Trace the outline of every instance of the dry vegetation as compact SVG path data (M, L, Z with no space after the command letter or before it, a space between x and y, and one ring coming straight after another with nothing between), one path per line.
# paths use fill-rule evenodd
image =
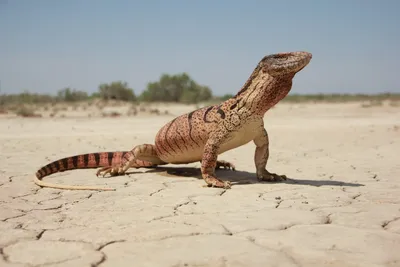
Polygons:
M27 118L48 117L112 117L146 115L151 116L174 116L168 108L168 103L162 104L153 102L114 100L115 99L105 100L99 97L93 97L89 99L72 102L58 99L56 100L50 96L24 93L23 97L4 95L0 95L0 115L5 116L18 116ZM281 103L293 104L306 103L310 104L315 103L359 103L360 107L365 108L369 108L386 106L396 108L400 108L400 94L380 94L376 95L288 95ZM198 103L193 108L197 108L208 105L218 103L232 96L226 95L222 97L214 97L210 100Z
M0 106L0 116L13 117L36 118L36 117L53 118L76 117L110 117L133 116L138 116L171 115L171 112L167 109L168 107L159 103L144 104L144 103L120 101L121 100L111 100L107 101L99 99L94 99L90 101L81 101L72 103L59 101L54 103L26 103L22 102L4 103Z
M230 94L222 96L213 96L211 89L192 80L186 73L174 75L163 74L157 82L150 82L145 90L138 97L126 82L118 81L99 85L98 91L90 95L86 92L68 88L60 89L56 95L30 93L26 92L18 94L6 94L0 95L0 115L4 116L37 117L103 117L112 117L146 115L152 116L173 115L169 109L169 104L191 105L196 108L219 103L234 96ZM360 107L367 108L386 106L395 108L400 106L400 93L384 93L375 95L357 94L321 94L307 95L291 94L282 100L282 103L294 104L305 103L344 103L355 102L360 103Z
M31 107L27 107L23 105L15 111L15 114L22 117L30 117L28 118L37 117L42 117L42 115L35 112L35 110Z

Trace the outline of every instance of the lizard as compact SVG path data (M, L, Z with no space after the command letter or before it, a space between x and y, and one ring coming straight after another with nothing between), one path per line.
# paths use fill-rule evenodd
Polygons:
M201 174L207 186L227 189L231 188L231 181L221 181L215 174L215 169L221 167L235 170L235 166L231 163L217 159L220 154L253 141L255 145L254 161L257 179L261 181L282 181L287 179L286 175L280 175L270 172L266 168L269 157L269 137L264 125L264 115L290 92L295 74L308 65L312 58L312 54L304 51L271 54L264 56L259 62L243 86L234 96L219 104L204 107L179 116L166 123L156 134L154 144L141 144L128 151L100 152L72 156L57 160L44 166L37 171L34 181L38 186L62 189L97 190L116 190L112 188L103 188L92 186L78 186L54 184L42 181L42 177L61 171L88 168L99 168L96 175L108 175L113 176L124 175L129 168L152 168L160 165L171 164L186 164L201 161Z

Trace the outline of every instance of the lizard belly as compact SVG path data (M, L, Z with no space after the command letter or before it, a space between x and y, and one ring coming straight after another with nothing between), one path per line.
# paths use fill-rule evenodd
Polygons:
M157 138L155 144L158 156L163 161L168 163L177 164L184 164L199 161L202 159L203 152L205 143L207 140L208 136L202 136L198 134L192 135L171 135L167 137L161 138Z
M199 161L203 158L204 147L208 139L209 133L206 134L195 131L193 135L185 135L181 136L176 134L167 135L160 134L155 143L158 155L161 160L168 163L177 164L184 164ZM257 119L246 122L235 130L230 133L228 137L220 146L217 153L220 154L245 144L253 140L259 134L262 123L262 119ZM218 131L216 128L212 130Z
M218 154L221 154L227 151L238 147L248 143L249 142L255 139L255 138L259 133L260 125L261 125L259 121L251 121L236 131L232 132L228 139L224 142L221 145L218 151Z
M159 155L160 159L166 162L173 164L183 164L190 163L198 161L200 161L202 158L204 148L204 144L195 144L187 142L183 145L182 146L182 150L174 151L169 151L169 153L162 153Z

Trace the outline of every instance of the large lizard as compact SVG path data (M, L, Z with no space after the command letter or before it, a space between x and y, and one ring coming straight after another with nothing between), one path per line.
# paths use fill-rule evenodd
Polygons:
M218 179L215 173L215 168L222 167L235 169L232 163L217 160L218 155L252 141L256 146L254 158L257 178L264 181L280 181L286 179L286 175L279 175L269 172L266 167L269 156L269 140L267 132L264 127L263 118L265 113L287 95L291 89L294 76L310 62L312 55L307 52L290 52L269 55L262 58L244 85L236 95L220 104L201 108L186 114L177 117L162 127L158 132L155 138L155 144L144 144L135 146L131 151L107 152L102 152L78 155L61 159L48 164L37 171L34 181L38 186L63 189L98 190L116 190L111 188L104 188L85 186L76 186L52 184L40 180L45 176L61 171L76 169L103 167L97 171L97 176L101 174L115 176L124 174L129 168L152 167L168 164L185 164L200 161L202 177L208 186L220 188L230 188L232 183Z

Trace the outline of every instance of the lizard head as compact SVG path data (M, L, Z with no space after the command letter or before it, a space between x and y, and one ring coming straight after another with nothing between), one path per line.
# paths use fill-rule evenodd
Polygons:
M245 98L248 103L252 103L255 101L261 103L258 105L250 105L257 108L259 113L264 113L271 107L277 103L287 95L291 89L292 85L292 79L296 73L303 69L311 61L312 53L300 51L298 52L290 52L273 54L263 57L254 70L240 91L236 95L236 97L242 96L248 93L248 97ZM263 93L258 94L252 94L256 89Z
M267 73L273 76L278 76L290 74L294 75L306 66L310 61L312 57L311 53L300 51L302 52L291 52L274 54L266 56L260 61L259 66L262 71Z

